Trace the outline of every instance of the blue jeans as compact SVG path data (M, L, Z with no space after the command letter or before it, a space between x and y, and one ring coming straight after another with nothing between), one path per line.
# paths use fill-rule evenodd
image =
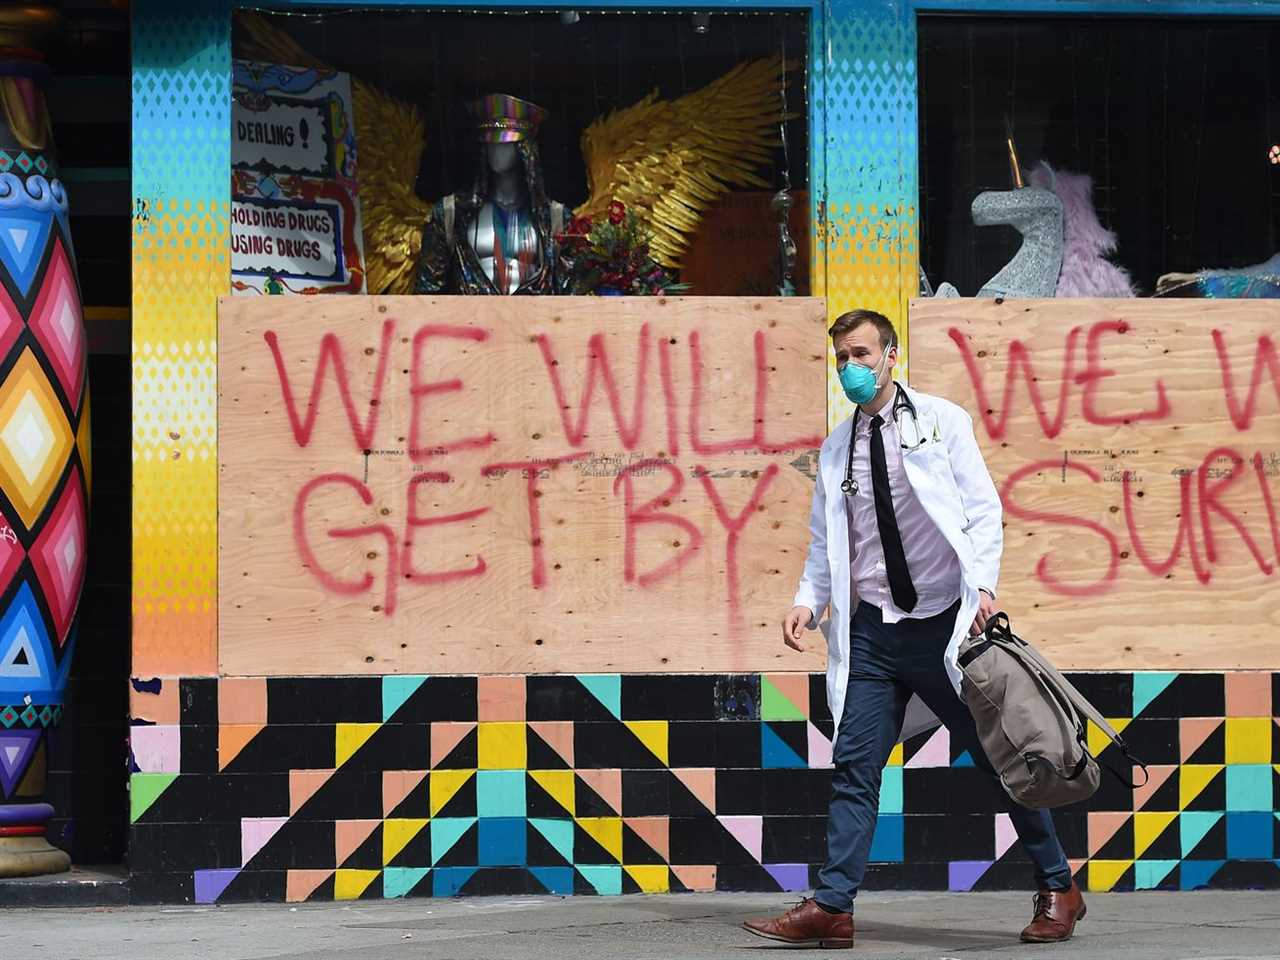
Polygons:
M843 716L840 721L833 750L834 772L827 831L827 859L820 873L815 898L822 904L843 911L850 910L865 873L877 818L882 770L895 746L910 695L915 692L951 732L952 742L967 748L976 765L992 775L994 785L1006 802L1012 824L1034 865L1036 881L1041 888L1068 889L1073 877L1048 811L1028 809L1011 801L995 779L995 773L980 744L972 717L947 677L943 660L960 604L931 618L902 620L893 624L883 624L880 609L863 601L853 615L851 627L851 669Z

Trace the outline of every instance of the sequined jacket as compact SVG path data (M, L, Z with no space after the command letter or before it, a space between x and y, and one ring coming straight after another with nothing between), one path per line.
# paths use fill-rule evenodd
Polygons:
M415 292L421 294L499 295L499 291L487 275L466 238L483 206L483 201L469 193L456 193L435 203L424 227ZM516 295L565 295L571 290L569 265L555 236L563 230L564 206L549 200L540 215L535 211L534 221L543 255L542 267L517 289Z

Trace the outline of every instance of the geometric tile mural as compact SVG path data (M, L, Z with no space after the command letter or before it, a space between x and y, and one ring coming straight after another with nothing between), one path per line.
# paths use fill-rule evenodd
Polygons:
M141 900L192 901L347 899L506 893L608 894L693 890L803 890L811 888L824 851L832 731L821 674L199 679L133 681L132 896ZM1150 781L1135 792L1107 775L1090 802L1055 812L1058 831L1080 882L1094 890L1280 886L1276 801L1280 772L1280 674L1236 672L1223 674L1079 674L1071 677L1150 766ZM938 729L897 747L884 776L867 888L1029 889L1031 869L989 779ZM1123 760L1097 730L1092 735L1104 762Z

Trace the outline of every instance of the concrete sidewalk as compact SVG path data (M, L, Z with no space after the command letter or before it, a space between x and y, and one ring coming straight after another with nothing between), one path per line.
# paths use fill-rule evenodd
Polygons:
M754 938L738 928L741 919L775 913L789 904L786 895L708 894L598 898L478 898L287 905L144 908L22 909L0 910L0 953L7 957L38 957L42 960L268 960L471 960L615 960L702 960L789 949ZM1019 894L865 893L860 897L855 949L835 956L969 960L1044 957L1078 960L1230 960L1247 957L1280 957L1280 897L1275 892L1090 894L1089 913L1070 944L1031 946L1019 944L1016 934L1030 918L1031 896Z

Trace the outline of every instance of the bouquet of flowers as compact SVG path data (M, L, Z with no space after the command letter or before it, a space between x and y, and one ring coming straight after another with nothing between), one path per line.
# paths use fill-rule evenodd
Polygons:
M661 295L678 293L688 288L687 284L677 283L668 271L654 261L650 254L648 230L640 219L616 199L609 204L607 218L593 222L589 217L574 217L559 238L564 256L570 267L572 293L580 295Z

